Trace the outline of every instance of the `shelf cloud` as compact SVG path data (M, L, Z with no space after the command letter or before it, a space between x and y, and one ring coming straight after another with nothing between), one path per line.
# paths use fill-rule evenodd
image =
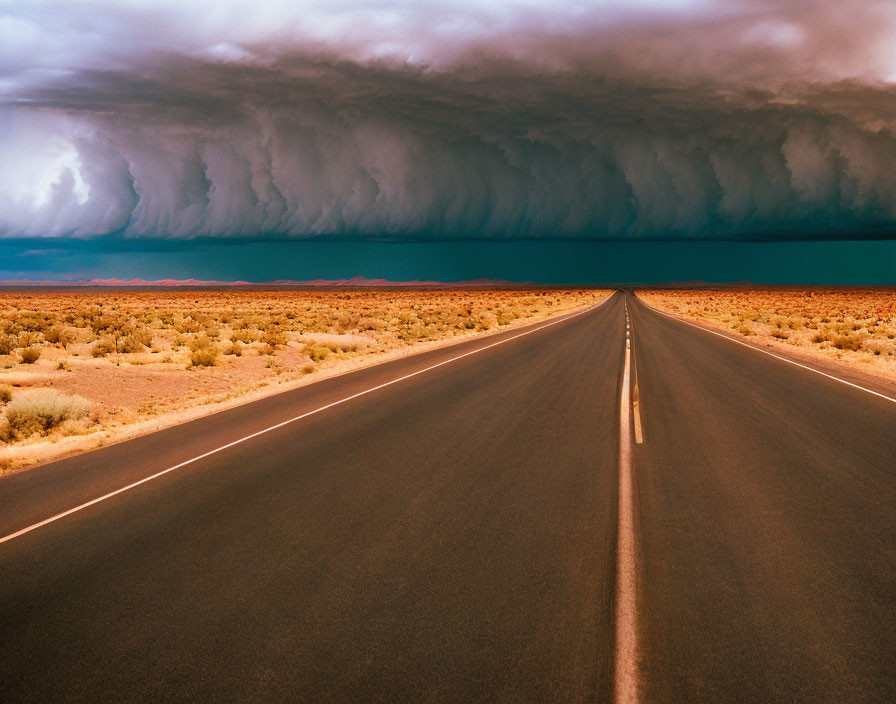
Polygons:
M0 2L0 237L240 238L503 239L890 238L896 218L896 8L891 2L681 0L563 4L562 9L540 2L381 3L374 0L320 4L203 2L188 5L163 2Z

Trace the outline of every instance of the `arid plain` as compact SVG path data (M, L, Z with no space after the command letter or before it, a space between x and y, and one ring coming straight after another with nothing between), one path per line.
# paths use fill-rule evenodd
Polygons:
M642 290L637 295L647 304L661 311L731 334L753 344L770 347L795 358L810 362L832 363L889 382L896 383L896 289L757 288L752 289Z
M146 432L262 396L373 363L463 339L559 315L597 303L611 293L603 290L448 290L252 291L240 290L122 291L19 291L0 294L0 474Z

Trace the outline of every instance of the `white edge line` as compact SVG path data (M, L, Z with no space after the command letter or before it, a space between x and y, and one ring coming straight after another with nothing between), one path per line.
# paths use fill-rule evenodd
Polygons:
M642 299L638 298L647 308L659 314L671 319L691 326L703 331L717 336L755 351L768 355L785 362L807 370L868 393L896 404L896 398L892 397L809 366L736 339L720 332L706 328L695 323L657 309Z
M26 527L0 538L0 544L7 542L49 524L137 487L181 468L257 437L331 408L469 356L516 339L539 331L597 309L613 297L615 292L597 304L575 313L570 314L532 329L470 351L343 398L240 438L139 480Z
M614 627L614 672L613 701L617 704L635 704L639 701L637 668L638 664L636 584L636 546L634 530L631 449L631 398L630 381L631 349L627 346L625 350L623 377L620 404L620 430L619 453L617 551Z

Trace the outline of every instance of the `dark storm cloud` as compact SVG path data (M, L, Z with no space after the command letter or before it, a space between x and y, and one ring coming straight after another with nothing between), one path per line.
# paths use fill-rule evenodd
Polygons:
M106 5L101 21L64 6L51 21L38 12L16 17L48 42L43 58L27 60L27 36L9 54L0 94L0 231L5 236L227 237L510 238L687 238L886 236L896 221L896 93L889 80L896 71L896 53L891 53L894 14L889 4L772 3L640 2L634 11L609 2L573 7L559 14L534 4L438 6L354 4L323 15L290 13L286 5L267 15L239 17L226 2L189 30L171 8L122 10Z

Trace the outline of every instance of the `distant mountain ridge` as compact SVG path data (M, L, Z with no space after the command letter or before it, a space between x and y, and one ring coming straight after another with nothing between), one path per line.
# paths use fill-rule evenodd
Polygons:
M147 280L142 278L126 279L112 278L66 281L25 279L0 281L0 287L33 288L208 288L212 287L243 288L367 288L389 287L438 288L452 287L474 288L520 286L527 285L531 282L518 283L497 279L478 278L473 280L456 282L418 281L391 281L383 278L367 279L361 275L350 279L296 281L284 279L265 282L199 280L192 278L180 280L174 279Z

